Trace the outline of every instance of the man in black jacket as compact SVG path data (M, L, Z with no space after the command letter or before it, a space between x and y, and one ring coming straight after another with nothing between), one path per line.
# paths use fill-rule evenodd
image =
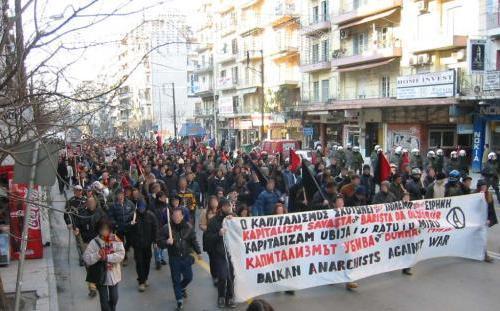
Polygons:
M223 308L226 306L231 308L235 308L234 295L234 269L224 245L223 237L227 230L221 226L225 217L232 217L232 205L227 199L222 199L219 204L219 213L210 220L206 233L207 244L207 248L211 250L214 254L213 259L215 260L218 282L218 307Z
M74 195L66 202L64 218L66 224L69 230L74 230L76 227L78 221L78 217L83 211L85 207L86 198L83 194L83 189L80 185L76 185L73 189ZM82 240L80 236L75 236L77 242L76 245L79 257L80 266L84 266L82 255L82 248L81 246Z
M134 250L134 257L136 264L136 269L138 277L137 279L139 284L138 289L140 292L144 292L149 283L147 283L150 269L150 264L152 256L152 245L158 240L158 223L154 214L150 211L146 209L146 204L141 197L137 202L136 217L131 231L132 243Z
M183 210L180 208L174 208L172 214L172 221L171 225L165 224L161 230L159 242L160 247L168 249L169 262L174 291L177 304L177 310L183 310L183 298L187 298L187 293L186 288L193 278L192 266L194 263L194 258L190 255L194 250L198 255L198 259L201 259L201 250L194 231L191 225L183 220Z

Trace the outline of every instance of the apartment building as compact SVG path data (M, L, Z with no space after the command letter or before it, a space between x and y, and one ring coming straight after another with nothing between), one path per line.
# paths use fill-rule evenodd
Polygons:
M304 64L301 68L303 75L302 104L300 110L304 112L304 126L312 136L312 140L321 140L324 144L333 143L358 145L367 156L375 144L382 145L388 151L398 145L411 149L416 148L423 150L439 147L450 150L459 145L471 150L473 146L472 121L469 111L474 104L465 100L464 95L474 79L483 79L470 73L470 47L473 40L483 37L480 25L483 1L441 0L341 0L323 4L310 0L308 9L313 21L317 20L316 7L323 8L330 17L330 22L312 24L324 29L331 29L328 37L329 45L318 41L326 41L327 37L313 37L304 52L303 62L311 58L312 64ZM303 24L303 34L308 35L319 27L311 27Z
M216 106L217 133L219 140L224 140L231 149L252 143L261 138L261 130L264 134L263 138L301 138L301 120L295 109L300 101L299 84L300 80L299 63L299 28L300 0L276 0L238 1L220 0L200 5L200 13L206 16L212 14L214 22L210 27L198 29L195 33L201 46L198 50L198 60L200 64L208 59L212 60L211 71L199 69L197 80L199 85L197 94L201 96L205 105L215 98ZM207 92L201 88L203 81L211 81L213 92ZM204 46L202 38L208 37L212 40L210 46Z

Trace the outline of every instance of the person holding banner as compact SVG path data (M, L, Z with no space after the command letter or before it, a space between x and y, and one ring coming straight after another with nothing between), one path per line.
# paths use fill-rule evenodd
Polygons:
M218 212L210 221L206 233L207 248L213 253L213 260L214 260L217 273L218 283L218 297L217 304L219 308L229 307L234 309L236 306L234 300L234 268L224 243L224 235L227 231L227 229L223 227L223 222L226 217L232 217L233 213L231 202L225 199L221 199L219 203Z
M168 251L172 282L177 303L177 311L183 310L183 299L187 298L187 287L193 278L192 266L194 263L194 259L191 254L195 251L198 256L198 260L201 260L201 250L197 240L196 235L191 225L183 220L183 211L179 207L172 210L172 221L164 225L161 230L158 244L163 248L167 248Z
M494 206L494 201L492 194L488 190L488 183L484 180L478 180L477 184L477 188L476 192L479 192L484 193L487 204L488 211L487 216L487 223L490 228L498 223L498 221L496 213ZM494 261L492 257L488 255L487 251L486 250L484 261L490 263Z

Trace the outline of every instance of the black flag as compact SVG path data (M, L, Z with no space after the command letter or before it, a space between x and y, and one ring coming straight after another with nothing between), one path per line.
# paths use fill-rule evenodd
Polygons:
M252 171L254 171L257 176L262 187L266 188L267 183L267 179L258 167L253 162L249 156L248 156L245 158L247 163L249 164Z
M302 167L302 181L307 201L310 203L312 200L315 193L319 191L323 199L326 200L326 197L310 169L308 168L309 161L303 159L301 169Z

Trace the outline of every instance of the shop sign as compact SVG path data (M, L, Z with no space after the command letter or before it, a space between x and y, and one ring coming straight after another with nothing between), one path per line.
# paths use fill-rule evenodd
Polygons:
M312 127L304 127L303 130L304 136L313 136L314 131Z
M487 91L492 90L499 90L500 88L500 71L489 71L484 74L484 77L483 90Z
M473 124L457 124L457 133L458 135L469 134L473 134Z
M398 77L397 82L397 99L409 99L428 98L451 97L455 96L455 90L456 78L455 71L450 70L448 71L427 73L407 76Z
M485 71L485 62L486 40L469 40L468 52L468 56L469 71L472 73L479 73Z
M500 105L492 105L490 106L481 106L480 109L480 114L483 115L500 115Z

